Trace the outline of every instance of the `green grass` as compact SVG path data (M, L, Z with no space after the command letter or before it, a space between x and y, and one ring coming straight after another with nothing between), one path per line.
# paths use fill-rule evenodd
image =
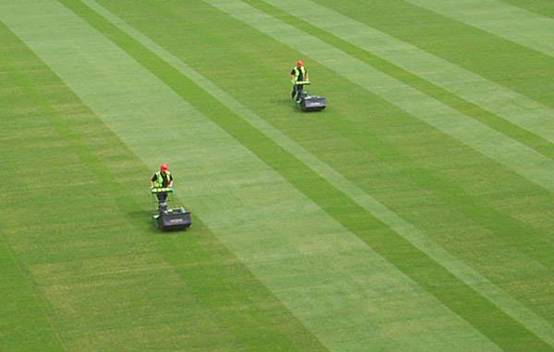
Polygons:
M543 16L554 17L554 4L547 0L534 1L518 0L504 0L509 4L520 7L528 11L534 12Z
M218 9L218 2L99 0L105 15L93 1L62 0L42 2L27 0L19 2L0 1L0 151L3 201L0 210L0 296L0 351L99 351L148 350L205 351L553 351L554 198L551 190L528 177L552 169L553 143L504 119L500 107L497 114L394 63L333 33L260 0L244 1L252 6L249 19L261 12L302 32L292 40L320 39L323 44L306 57L294 43L281 40L283 32L269 36ZM318 0L320 4L449 62L549 110L554 106L551 85L552 57L402 1L376 2ZM445 111L466 121L478 121L518 147L496 162L468 138L479 130L448 134L406 110L415 103L395 94L408 86ZM169 162L175 174L179 200L192 209L194 226L186 233L162 235L151 226L148 178L159 162ZM300 114L288 100L288 71L298 57L304 57L314 82L313 91L329 97L329 108L320 114ZM372 83L393 88L386 96L382 90L363 89L325 58L327 47L341 49L346 63L352 57L392 78ZM522 148L530 149L545 162L522 174L517 167ZM506 1L544 16L551 16L547 2ZM144 38L124 32L136 30L160 47L154 47Z
M14 37L4 30L2 39L11 52L3 66L12 83L11 94L6 95L13 104L5 113L18 121L16 126L5 124L4 132L18 158L7 159L6 178L16 170L24 189L31 187L33 192L13 192L14 201L21 196L22 209L10 207L3 210L3 234L20 259L13 258L8 248L3 248L6 272L6 299L14 298L13 304L3 306L8 328L2 342L7 350L48 350L60 350L56 335L47 323L52 319L66 343L67 349L84 350L90 349L119 350L144 346L154 349L180 342L179 346L204 350L225 350L229 346L272 345L277 350L322 350L318 343L295 320L228 250L219 243L199 219L195 219L194 233L178 243L177 237L169 235L170 243L160 237L150 224L149 204L144 192L144 180L136 175L146 174L150 171L42 64ZM48 95L39 94L33 82L50 81ZM18 228L19 220L25 218L29 214L27 223ZM30 165L25 174L16 165ZM145 335L144 328L153 330ZM40 296L49 298L50 304Z

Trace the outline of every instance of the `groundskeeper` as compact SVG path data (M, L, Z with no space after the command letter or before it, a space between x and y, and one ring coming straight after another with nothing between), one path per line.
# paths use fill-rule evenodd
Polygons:
M293 88L291 94L291 98L299 102L302 95L303 89L303 84L299 84L298 82L308 81L309 79L307 70L304 65L304 60L298 60L293 68L290 73L291 79L292 84L293 82Z
M160 170L154 173L151 179L151 188L169 188L173 187L173 177L169 169L168 164L164 163L160 165ZM166 206L167 196L167 192L160 192L156 193L159 203L160 207Z

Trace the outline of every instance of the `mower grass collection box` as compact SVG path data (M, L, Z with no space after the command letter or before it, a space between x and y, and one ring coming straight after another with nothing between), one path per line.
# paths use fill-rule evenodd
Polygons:
M191 213L183 207L170 208L168 205L169 195L174 193L173 188L152 188L151 193L158 202L158 206L156 212L153 217L155 220L158 228L163 231L185 230L192 225ZM167 197L164 201L160 201L159 194L163 194L165 193Z
M327 99L322 96L317 96L311 95L306 91L304 91L303 86L308 85L312 83L309 81L299 81L294 83L303 87L300 91L300 97L298 97L296 102L302 112L311 112L320 111L326 108L327 104Z

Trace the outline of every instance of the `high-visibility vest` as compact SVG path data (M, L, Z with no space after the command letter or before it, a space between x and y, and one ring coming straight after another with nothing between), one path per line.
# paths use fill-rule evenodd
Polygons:
M170 171L166 171L165 174L166 175L165 179L167 182L167 184L164 184L164 175L162 175L161 171L157 171L155 174L156 177L155 186L156 187L158 188L165 187L170 183L171 179L170 177L171 175Z
M302 66L299 68L295 66L293 69L294 74L296 82L297 81L301 81L306 80L306 71L304 67L305 66Z

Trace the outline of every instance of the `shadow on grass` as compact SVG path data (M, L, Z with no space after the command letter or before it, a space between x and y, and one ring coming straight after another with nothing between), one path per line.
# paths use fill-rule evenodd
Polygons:
M297 108L296 104L294 102L291 98L287 97L282 97L278 98L272 99L269 100L270 106L274 106L285 107L287 106L294 110L298 109Z
M129 211L126 214L127 218L133 222L135 226L140 227L146 227L148 226L155 230L157 229L156 224L153 218L154 212L155 211L151 210L139 209L141 210L137 210Z

